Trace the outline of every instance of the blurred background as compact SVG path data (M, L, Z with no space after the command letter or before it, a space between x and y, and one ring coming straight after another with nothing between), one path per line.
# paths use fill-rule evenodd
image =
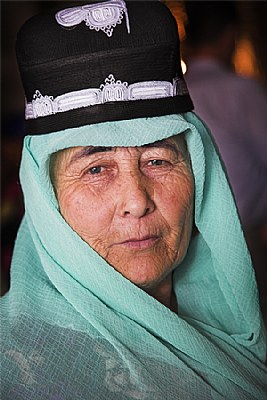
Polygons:
M24 211L23 206L23 199L18 179L18 175L24 131L24 96L15 57L15 47L16 33L20 27L29 17L59 4L63 7L70 4L63 1L1 1L1 24L2 28L1 37L1 80L2 84L1 97L1 108L2 114L1 125L2 131L1 164L2 169L1 212L2 228L1 243L1 296L9 289L9 276L12 253L17 230ZM238 19L238 34L235 39L235 47L231 56L230 68L235 72L244 76L255 79L261 86L263 91L267 91L267 54L266 50L267 30L266 18L267 14L267 1L237 1L235 5ZM253 259L260 291L261 299L264 309L266 309L267 267L266 247L267 239L267 228L264 222L247 229L246 236ZM185 2L179 1L163 1L171 10L178 22L184 71L186 76L193 46L188 42L187 33L188 15ZM198 15L199 20L205 16L200 11ZM222 4L229 2L217 2ZM251 190L248 184L247 190ZM267 135L267 125L265 134Z

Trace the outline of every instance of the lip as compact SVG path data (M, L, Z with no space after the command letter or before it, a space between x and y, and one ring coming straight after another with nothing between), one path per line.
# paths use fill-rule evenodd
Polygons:
M139 238L132 238L127 240L117 244L120 245L121 245L129 249L137 250L141 250L146 249L151 247L159 240L159 236L145 236L147 237Z

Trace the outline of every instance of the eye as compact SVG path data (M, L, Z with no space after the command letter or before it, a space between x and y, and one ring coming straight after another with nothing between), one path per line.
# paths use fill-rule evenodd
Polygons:
M151 159L148 163L148 165L155 166L161 166L165 164L166 162L167 161L156 159L152 160Z
M100 166L95 166L91 168L87 171L92 175L98 174L102 172L102 167Z

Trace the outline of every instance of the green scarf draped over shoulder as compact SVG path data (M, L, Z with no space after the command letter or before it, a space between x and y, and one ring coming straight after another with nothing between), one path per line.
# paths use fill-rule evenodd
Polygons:
M258 295L253 270L230 189L219 159L207 129L193 113L104 123L43 135L25 137L20 175L25 201L25 215L18 233L12 262L10 291L2 300L2 359L1 366L3 399L55 399L59 400L110 399L191 399L267 399L267 377L265 365L266 345L265 333L259 309ZM195 224L199 232L191 241L185 260L175 269L173 283L179 306L177 315L122 276L81 239L61 217L49 174L50 154L65 148L75 146L140 146L184 132L191 160L195 183Z

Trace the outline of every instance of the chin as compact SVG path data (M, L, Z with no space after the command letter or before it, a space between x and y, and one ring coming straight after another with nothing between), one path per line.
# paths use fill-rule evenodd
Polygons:
M163 277L162 279L151 281L143 282L139 283L131 282L133 283L141 289L147 292L151 291L157 288L164 279Z
M129 280L134 284L142 289L147 290L156 288L166 277L168 275L169 275L173 268L171 266L167 266L151 264L143 263L135 259L134 265L128 265L127 270L121 270L118 268L116 268L118 272L120 272L123 276Z

